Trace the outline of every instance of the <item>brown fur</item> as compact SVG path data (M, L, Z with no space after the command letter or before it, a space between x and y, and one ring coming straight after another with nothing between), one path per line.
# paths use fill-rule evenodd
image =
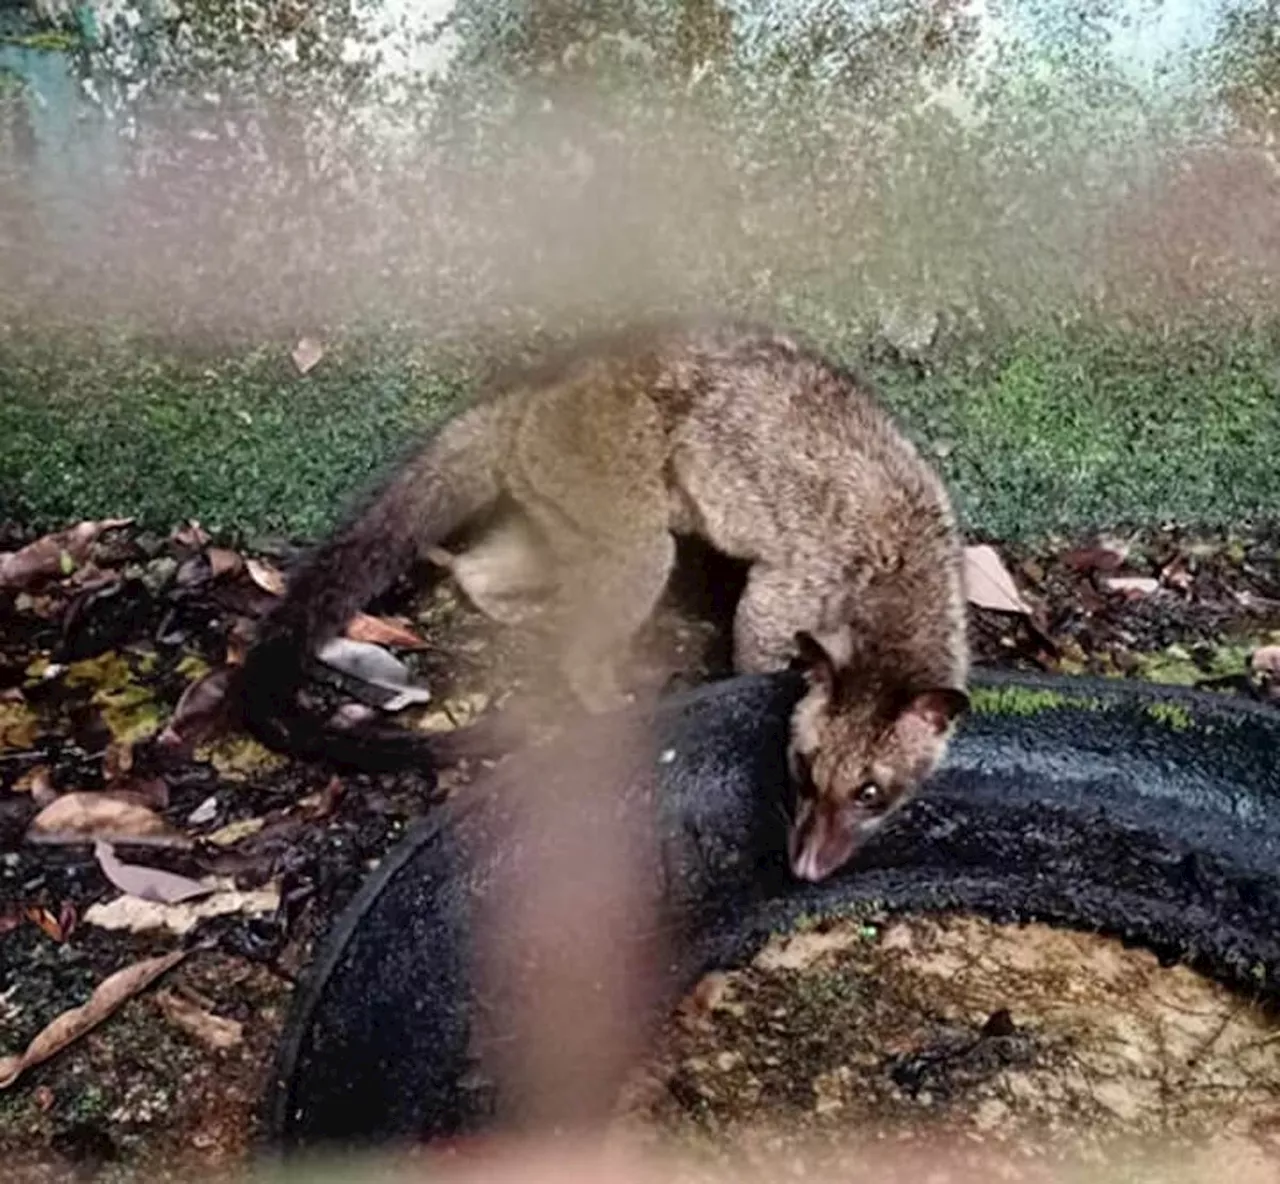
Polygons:
M672 570L675 534L692 534L751 567L734 621L734 662L740 672L777 671L798 655L809 669L810 691L796 711L791 749L804 791L793 837L793 867L813 879L831 873L885 814L909 796L940 760L953 719L963 710L967 660L959 541L945 488L862 382L784 335L730 326L666 329L607 344L511 383L447 424L366 509L315 554L264 629L261 645L290 676L286 685L251 653L246 679L266 678L270 689L249 690L249 717L281 746L297 748L304 731L316 755L326 747L312 729L295 727L292 738L269 724L298 684L298 663L419 556L447 565L473 602L498 620L517 621L540 605L561 623L563 670L577 696L590 710L606 710L623 700L614 665L661 596ZM401 763L425 750L422 736L395 744L385 736L359 753L362 763ZM440 545L496 506L496 520L461 554ZM878 801L858 804L858 791L874 779Z

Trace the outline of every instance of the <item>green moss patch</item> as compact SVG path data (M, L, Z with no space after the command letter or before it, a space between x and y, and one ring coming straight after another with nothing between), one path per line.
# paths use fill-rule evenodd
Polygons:
M978 714L1030 716L1046 711L1070 708L1088 710L1101 710L1102 704L1097 698L1067 695L1055 692L1017 687L972 687L969 692L972 709Z

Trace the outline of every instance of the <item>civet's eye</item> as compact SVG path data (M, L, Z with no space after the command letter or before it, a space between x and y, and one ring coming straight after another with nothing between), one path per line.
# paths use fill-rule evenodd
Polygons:
M873 806L881 802L883 796L883 792L880 786L873 782L869 782L861 786L856 795L856 801L862 806Z

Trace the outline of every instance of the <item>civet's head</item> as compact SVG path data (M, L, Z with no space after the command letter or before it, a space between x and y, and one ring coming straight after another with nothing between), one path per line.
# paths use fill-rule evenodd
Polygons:
M859 684L857 672L846 667L841 638L818 638L802 632L796 639L809 687L793 713L788 757L796 794L796 808L789 835L788 852L792 872L800 879L819 882L841 867L892 812L909 801L942 760L955 723L970 706L964 690L943 686L891 690Z

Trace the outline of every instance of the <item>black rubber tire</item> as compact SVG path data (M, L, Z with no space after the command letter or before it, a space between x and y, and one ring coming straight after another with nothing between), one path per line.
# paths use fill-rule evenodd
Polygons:
M527 752L419 825L381 865L335 925L294 1003L267 1100L265 1127L270 1148L285 1151L457 1135L493 1123L495 1098L468 1083L468 1035L472 1004L467 963L473 910L492 891L495 867L518 878L517 858L505 844L525 786L564 775L566 745L572 744L574 776L608 778L607 809L658 813L664 851L664 882L655 886L677 951L654 1019L709 969L743 960L770 934L805 914L825 914L868 902L903 912L969 910L997 920L1039 920L1115 935L1265 998L1280 996L1280 761L1280 711L1217 695L1111 680L985 675L974 677L975 708L954 742L944 769L844 873L817 887L792 881L785 869L781 804L787 719L801 684L792 675L724 681L666 701L654 721L656 747L637 753L605 725L542 752Z

